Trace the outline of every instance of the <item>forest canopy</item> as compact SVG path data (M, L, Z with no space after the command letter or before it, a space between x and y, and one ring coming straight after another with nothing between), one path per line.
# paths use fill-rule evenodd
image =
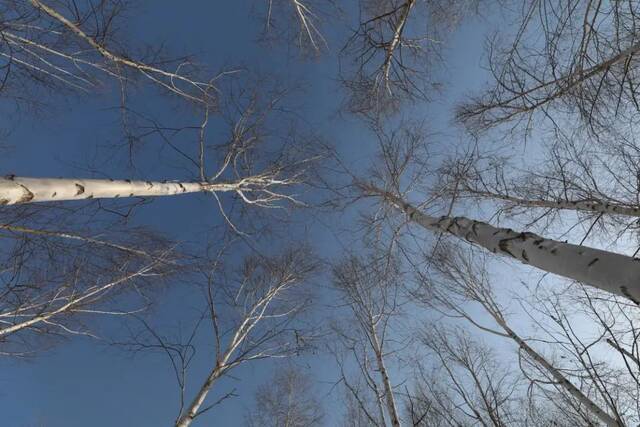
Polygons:
M7 386L0 396L1 425L85 426L232 425L288 427L327 426L632 426L640 424L640 145L637 141L640 112L640 3L635 1L550 0L244 0L240 1L0 0L0 378Z

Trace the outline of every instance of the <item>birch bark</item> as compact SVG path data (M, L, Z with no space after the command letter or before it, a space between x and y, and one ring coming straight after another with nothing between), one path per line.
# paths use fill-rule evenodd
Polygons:
M411 9L415 3L415 0L409 0L402 6L404 10L401 15L393 34L393 37L387 49L384 62L382 67L383 71L384 81L388 82L390 75L390 71L395 51L401 40L403 31Z
M374 324L373 319L371 319L371 340L381 378L382 378L383 385L385 392L385 398L390 420L393 427L399 427L401 426L395 401L394 393L392 388L391 383L384 361L384 357L383 353Z
M410 220L428 230L448 233L478 245L492 252L510 257L544 271L549 272L584 283L605 291L626 297L640 306L640 259L585 246L575 245L546 238L530 232L519 232L509 229L495 227L486 223L462 217L434 217L427 215L400 198L390 193L374 187L366 187L371 192L407 215Z
M557 382L558 386L565 389L572 396L577 399L580 403L584 405L603 422L606 426L617 427L621 425L613 418L603 410L594 402L572 383L558 370L543 357L531 347L519 336L510 328L504 319L492 310L486 309L499 325L511 339L517 343L519 347L523 350L552 376Z
M250 191L250 181L243 180L232 183L167 182L96 179L67 179L10 177L8 178L0 178L0 205L8 205L39 202L82 200L97 198L147 197L169 196L197 192L223 192L243 190Z
M549 200L530 200L486 191L470 190L466 190L471 194L510 202L520 206L568 210L573 210L590 211L600 213L636 217L640 217L640 208L616 203L611 203L598 200L576 200L572 201L562 200L557 201Z

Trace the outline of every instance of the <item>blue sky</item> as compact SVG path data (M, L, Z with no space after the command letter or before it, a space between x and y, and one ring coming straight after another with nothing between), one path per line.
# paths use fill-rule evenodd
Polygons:
M167 360L161 355L132 355L91 339L75 338L61 343L54 348L29 361L0 360L0 424L10 426L158 426L173 423L177 408L177 387ZM262 23L251 10L255 2L244 0L221 2L198 0L187 2L159 0L142 2L133 10L126 31L128 39L153 44L165 42L169 52L192 53L211 69L242 64L249 69L272 73L287 82L304 81L304 93L293 100L299 114L325 141L332 141L345 160L357 167L366 167L373 151L372 135L355 118L336 114L343 94L336 79L337 63L335 52L340 48L349 21L327 22L325 28L331 51L317 60L302 61L285 46L256 44ZM54 109L37 116L25 113L0 121L0 126L12 130L4 142L14 148L0 154L0 173L28 176L89 176L95 169L114 178L176 179L184 178L182 170L172 166L150 141L139 153L135 171L127 164L127 150L111 148L121 142L117 94L106 91L102 94L54 103ZM430 105L410 108L406 113L408 117L426 119L430 129L440 132L442 151L446 152L456 140L457 131L450 125L451 104L483 81L485 74L480 68L485 24L480 20L465 25L453 35L446 53L447 69L440 72L447 85L442 97ZM139 210L133 220L134 224L147 226L183 242L197 242L205 234L214 238L222 219L211 199L198 195L158 200ZM239 425L250 403L252 387L269 377L273 364L256 362L233 373L241 381L223 380L218 390L236 386L241 397L228 401L203 416L197 425ZM198 301L177 278L162 294L158 322L167 325L188 317ZM133 98L136 108L152 112L168 122L187 117L189 112L171 110L156 94L138 91ZM341 247L334 234L316 222L307 225L310 237L319 254L330 259L339 257ZM296 362L310 366L315 377L326 385L335 379L324 355ZM200 344L202 349L190 375L192 384L199 384L210 361L204 339ZM349 228L356 215L352 213L342 218L327 218L327 223ZM353 20L353 7L345 6ZM216 129L212 129L209 137L215 138ZM105 152L112 156L105 162Z

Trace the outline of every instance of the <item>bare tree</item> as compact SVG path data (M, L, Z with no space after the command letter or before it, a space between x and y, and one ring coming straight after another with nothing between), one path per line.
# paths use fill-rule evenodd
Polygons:
M523 1L518 27L513 36L504 44L498 36L489 44L489 67L493 80L492 87L459 107L458 118L475 129L486 129L498 124L514 121L530 129L538 116L561 128L573 124L561 118L567 114L579 116L582 123L597 133L614 124L617 118L633 120L638 111L637 88L638 18L638 2L628 2L572 1L562 5L549 1Z
M33 354L62 337L75 335L96 336L94 325L97 319L114 316L119 317L146 309L152 300L153 290L163 283L163 279L182 268L182 263L173 244L145 230L122 226L117 222L107 221L93 208L86 208L84 213L80 207L76 211L49 209L21 209L3 212L4 223L0 228L4 242L0 249L0 255L4 266L0 274L0 352L5 355L26 356ZM81 220L90 222L90 227L83 227Z
M552 273L587 284L617 295L624 296L635 302L640 300L640 291L637 287L637 278L640 273L640 269L633 257L584 246L548 239L531 232L518 232L511 229L495 227L486 223L463 217L435 217L426 214L396 195L373 186L361 184L366 194L380 198L394 208L407 215L408 219L419 226L437 233L447 233L477 245L493 253L500 254L537 268L543 271Z
M338 8L334 0L258 0L261 5L260 14L264 21L264 38L269 41L291 40L299 52L304 55L317 56L328 50L329 46L323 32L323 23L334 15Z
M434 421L433 417L449 425L459 425L472 424L502 426L523 424L526 415L521 406L520 393L521 379L509 369L501 369L495 355L488 349L473 340L462 330L433 325L429 325L421 338L423 345L430 350L429 356L438 361L437 365L441 374L436 378L427 378L422 367L418 387L421 392L417 399L422 402L422 415L415 406L411 413L414 425L425 426Z
M527 227L543 224L542 230L571 218L572 227L582 223L588 234L593 231L605 238L618 238L627 232L636 230L636 221L640 214L638 190L638 172L636 158L638 149L631 139L624 138L594 145L589 139L575 138L557 138L534 168L514 166L515 159L496 156L484 156L476 152L446 163L440 168L443 172L443 195L459 201L471 199L478 202L492 200L500 204L495 217L524 218L528 223Z
M277 427L314 427L321 426L324 416L323 409L314 391L312 377L300 368L293 366L287 366L276 371L268 382L259 386L255 394L255 408L247 418L246 424L250 427L270 426Z
M422 289L424 302L433 307L438 307L444 313L453 317L465 319L480 330L512 340L519 348L520 365L527 378L545 394L544 384L552 384L560 393L566 406L570 408L587 422L594 415L607 425L614 426L625 425L620 407L610 399L608 395L591 387L584 377L588 369L576 371L568 367L563 367L557 362L553 362L519 335L509 323L508 319L489 284L489 279L483 265L482 255L469 251L463 254L454 252L451 247L441 245L433 264L443 280L423 276L425 285ZM488 326L471 313L467 302L477 303L498 327ZM549 345L549 339L541 339L538 341ZM542 380L532 379L536 376L543 376ZM605 375L606 370L600 370L601 375Z
M349 92L347 106L350 111L367 115L385 114L396 111L402 102L424 100L429 97L430 73L429 69L439 57L440 46L447 31L456 26L464 15L474 8L474 2L462 1L449 2L413 0L363 0L359 2L360 8L360 21L358 27L349 38L342 50L341 55L343 82Z
M380 422L386 426L385 418L388 417L391 426L401 426L395 389L391 379L386 360L393 351L388 342L394 340L390 337L393 319L400 314L400 272L396 260L377 260L369 264L363 259L352 255L345 261L334 268L334 284L357 323L359 331L358 336L347 330L339 332L346 344L352 351L362 369L366 371L366 377L374 376L373 371L379 372L379 380L370 379L374 392L378 398L385 402L386 417L382 416ZM372 353L373 361L367 362L367 353ZM381 390L375 384L379 381Z
M175 426L188 426L199 416L234 394L226 393L221 400L207 404L206 401L218 380L238 366L248 362L264 359L286 357L298 354L306 344L302 324L295 321L309 304L308 294L302 286L316 267L308 251L298 248L270 258L250 256L245 259L237 272L228 279L219 271L220 265L210 265L211 270L203 272L207 282L204 289L208 307L196 323L188 343L168 345L168 341L150 327L146 328L148 334L137 337L135 342L125 343L129 348L136 349L154 348L165 352L169 357L176 372L180 389L180 411ZM205 318L210 324L210 334L215 351L212 364L200 386L195 389L191 400L185 402L186 386L186 376L190 359L189 354L195 334Z
M268 206L274 202L287 199L286 195L278 194L274 187L290 185L297 183L295 179L279 179L276 172L241 179L232 183L186 182L163 182L99 179L68 179L9 177L0 179L0 204L9 205L27 203L127 197L146 197L169 196L198 192L211 193L234 192L248 202Z
M196 104L211 105L215 103L215 92L212 88L219 75L200 80L196 76L194 62L186 57L171 61L161 58L158 52L152 52L147 60L134 59L125 52L120 18L127 5L124 1L105 1L96 6L69 1L62 1L50 6L47 1L33 0L23 2L13 1L3 2L2 11L3 19L0 28L0 58L5 59L1 67L3 74L1 88L5 95L17 100L31 102L19 93L33 84L84 92L93 92L100 86L102 77L110 78L122 85L123 91L131 76L138 75L164 90Z

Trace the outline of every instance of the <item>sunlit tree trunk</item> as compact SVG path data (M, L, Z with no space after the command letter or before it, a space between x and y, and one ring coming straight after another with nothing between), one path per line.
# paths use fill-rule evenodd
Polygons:
M400 423L394 393L388 373L385 365L383 351L381 347L377 332L372 319L371 328L371 341L376 360L377 365L382 381L385 393L385 398L390 420L393 427L400 427Z
M366 187L369 192L383 199L407 215L411 221L429 230L448 233L478 245L494 253L508 256L538 269L591 285L602 290L626 297L640 305L640 260L627 256L584 246L571 244L545 238L530 232L519 232L509 229L495 227L486 223L462 217L432 217L420 211L404 200L390 193L374 187Z
M415 3L415 0L407 0L405 4L402 7L403 10L396 26L394 30L392 40L388 45L383 67L383 76L385 83L389 81L392 61L397 47L402 39L402 33L406 24L411 9Z
M78 200L98 198L149 197L170 196L188 193L202 192L250 191L251 180L242 180L231 183L165 182L98 179L66 179L11 177L0 179L0 205L9 205L25 203Z

